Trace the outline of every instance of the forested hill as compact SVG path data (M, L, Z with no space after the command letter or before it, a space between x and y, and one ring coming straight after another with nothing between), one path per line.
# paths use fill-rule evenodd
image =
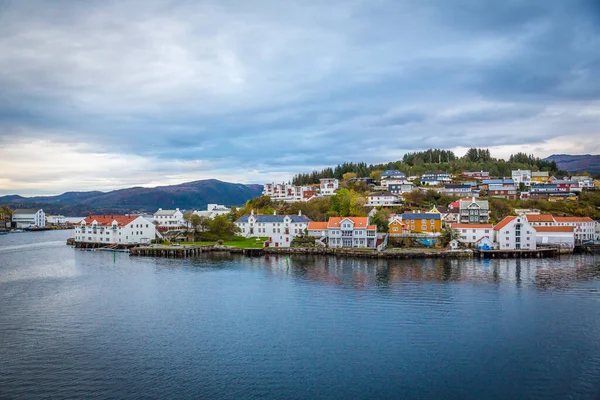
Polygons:
M457 157L452 151L437 149L431 149L426 151L409 153L405 154L402 160L384 164L350 163L344 163L331 168L304 174L299 174L293 177L293 184L317 184L321 178L335 178L342 179L345 174L352 173L359 177L371 177L377 179L383 170L394 169L404 172L407 176L420 175L429 171L441 171L453 173L460 173L464 171L488 171L490 175L500 177L511 176L511 170L522 169L529 169L535 171L548 171L552 175L568 175L567 171L561 171L555 161L542 159L523 153L512 154L508 160L492 158L489 149L471 148L464 157Z

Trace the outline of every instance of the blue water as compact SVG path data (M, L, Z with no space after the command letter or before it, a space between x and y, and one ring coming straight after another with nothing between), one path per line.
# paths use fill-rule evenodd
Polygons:
M535 399L598 399L600 395L600 259L589 256L564 257L554 260L382 261L303 257L244 258L224 254L185 260L134 258L122 253L82 252L63 245L69 231L0 235L0 399L79 398L91 399L128 398L240 399L245 398Z

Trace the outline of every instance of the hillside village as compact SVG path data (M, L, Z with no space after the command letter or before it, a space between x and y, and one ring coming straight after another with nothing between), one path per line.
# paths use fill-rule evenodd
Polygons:
M383 250L387 248L435 247L450 250L469 248L485 250L532 250L549 246L572 250L575 246L600 240L600 181L587 174L569 174L559 170L555 164L522 154L512 155L508 163L492 159L486 149L470 149L464 157L459 159L451 152L436 150L407 154L401 162L383 165L347 164L310 174L299 174L289 183L268 183L263 186L262 196L249 200L241 207L209 204L205 210L159 209L152 215L91 215L80 221L70 221L62 215L46 215L42 209L18 209L9 214L5 208L0 216L0 229L42 229L73 224L75 228L75 241L112 246L146 244L164 241L210 242L238 238L242 240L255 239L253 245L269 247L299 246ZM490 162L494 168L466 170L465 166L487 166ZM397 166L403 169L389 169L379 170L384 166ZM500 170L507 172L506 176L496 174ZM519 168L506 170L515 164Z

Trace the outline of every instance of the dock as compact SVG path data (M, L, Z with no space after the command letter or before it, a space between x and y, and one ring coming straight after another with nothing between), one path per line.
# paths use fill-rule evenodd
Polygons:
M483 250L475 251L475 256L484 259L491 259L498 258L502 259L519 258L536 258L555 257L560 255L560 249L556 248L542 248L544 249L526 250Z

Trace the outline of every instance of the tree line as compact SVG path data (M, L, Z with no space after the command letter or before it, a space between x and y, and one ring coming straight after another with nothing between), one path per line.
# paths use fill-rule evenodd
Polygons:
M432 170L438 170L451 173L460 173L464 171L488 171L490 175L500 177L511 176L511 170L522 169L529 169L535 171L547 171L552 175L568 175L567 171L561 171L555 161L547 161L534 156L519 152L510 156L508 161L491 157L489 149L470 148L464 156L459 158L451 150L431 149L425 151L415 152L405 154L402 160L387 163L367 165L363 162L356 163L350 162L340 164L335 167L307 173L301 173L294 176L291 182L295 185L305 185L318 184L321 178L332 178L343 179L344 174L352 173L359 177L367 177L378 179L383 171L391 169L399 170L408 176L419 175Z

